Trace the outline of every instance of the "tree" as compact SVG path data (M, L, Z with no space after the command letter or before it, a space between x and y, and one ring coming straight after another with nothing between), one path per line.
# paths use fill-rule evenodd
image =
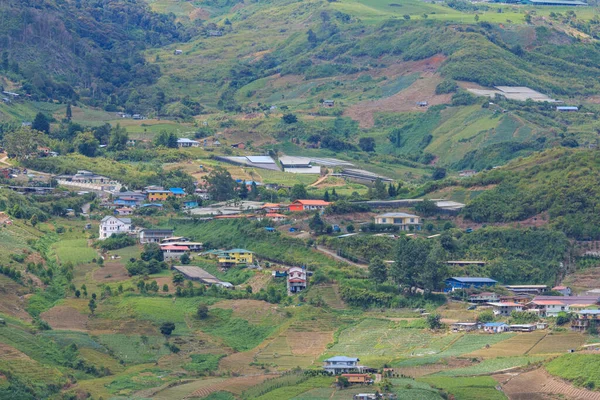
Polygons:
M4 134L3 145L9 157L20 161L24 160L37 153L38 147L44 145L46 140L45 136L39 131L28 128L22 128L17 130L11 131Z
M167 292L169 292L169 289L168 284L165 283L163 286L162 291L166 293Z
M388 196L388 192L386 189L385 185L381 179L377 178L374 184L374 195L376 199L386 199Z
M282 121L286 124L293 124L299 121L296 115L291 113L287 113L282 116Z
M108 145L108 150L113 151L121 151L127 149L127 143L129 139L126 129L117 124L115 128L111 129L111 132Z
M347 226L346 229L348 233L352 233L356 230L355 229L354 225L351 224Z
M40 112L39 111L31 125L31 129L49 134L50 132L50 122L48 118L42 113Z
M375 150L376 145L375 140L373 137L364 137L359 139L359 146L363 151L368 152L374 152Z
M197 309L197 314L198 318L202 320L208 318L209 312L209 310L206 304L199 304L198 308Z
M80 298L81 294L80 290L76 290L75 293L76 298Z
M349 386L350 384L347 378L343 376L338 376L337 379L336 383L339 388L345 388Z
M30 219L30 224L34 227L36 226L38 222L38 218L37 214L33 214Z
M446 177L446 170L445 168L437 167L432 174L432 179L435 180L440 180Z
M164 260L163 253L159 244L155 243L148 243L144 245L144 249L140 257L143 261L147 261L154 260L161 262Z
M96 301L93 297L92 300L91 298L88 304L88 307L92 315L93 315L97 307Z
M160 327L160 332L167 338L170 336L175 329L175 324L172 322L164 322Z
M222 167L215 167L206 178L208 193L211 199L217 201L222 201L234 198L235 196L235 191L237 184L228 171Z
M427 324L430 329L438 329L442 328L441 318L440 315L436 314L431 314L427 316Z
M312 30L313 29L309 29L307 33L307 39L309 43L310 43L312 47L316 46L318 42L318 39L316 35Z
M74 145L79 153L88 157L95 157L99 147L100 143L91 132L85 132L78 134L74 142Z
M318 212L314 214L314 216L309 223L309 225L310 229L314 231L320 233L324 231L325 225L320 216Z
M331 201L330 200L330 198L328 190L327 189L324 193L323 200L327 202Z
M424 200L415 204L415 211L420 214L425 216L429 216L435 214L439 209L436 204L436 203L429 199L424 199Z
M397 191L395 185L392 183L390 183L388 187L388 196L391 198L393 198L397 196Z
M67 104L66 113L66 120L70 122L72 118L72 114L71 103L69 103Z
M180 273L175 273L172 280L175 285L179 285L180 284L184 281L185 277Z
M446 255L441 245L436 243L429 252L420 273L420 280L422 287L425 291L431 292L442 287L444 279L446 278L448 273L446 259Z
M429 246L428 242L422 239L405 239L399 243L398 250L395 262L392 266L391 271L391 278L397 283L405 287L411 292L420 284L420 276L422 269L426 263L429 252Z
M337 201L339 198L337 193L334 187L332 190L331 197L333 201Z
M384 283L387 279L387 267L383 260L380 257L376 256L370 260L368 271L369 271L369 278L376 282L378 284Z
M300 184L295 184L292 188L290 192L290 199L293 201L300 199L305 199L309 196L304 185Z
M180 262L185 265L189 264L190 262L190 257L188 253L185 253L180 256Z
M240 184L240 189L239 187L238 195L240 199L244 200L248 198L249 192L248 188L244 180Z
M493 311L489 310L488 310L481 313L477 316L477 322L482 323L494 322L495 318Z

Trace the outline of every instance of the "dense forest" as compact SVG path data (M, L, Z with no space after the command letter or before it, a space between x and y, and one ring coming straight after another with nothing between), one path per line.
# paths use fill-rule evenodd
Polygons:
M64 101L82 99L90 104L110 109L122 106L131 111L149 108L155 95L149 87L161 76L159 68L146 61L141 53L145 48L188 40L194 32L176 23L174 16L153 13L143 0L112 1L108 0L81 0L73 1L35 0L11 1L0 2L0 47L2 51L0 70L11 80L23 83L23 90L35 99L42 100L50 98Z

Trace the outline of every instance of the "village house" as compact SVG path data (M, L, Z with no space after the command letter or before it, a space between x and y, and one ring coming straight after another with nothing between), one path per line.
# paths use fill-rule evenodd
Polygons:
M106 216L100 221L99 232L99 239L103 240L115 234L127 233L131 231L132 227L131 218L120 218L113 216Z
M517 294L534 294L532 295L544 293L548 289L548 285L504 285L510 292Z
M111 179L94 173L89 171L83 170L79 170L71 179L72 182L83 183L95 184L102 183L107 183L111 182Z
M321 200L297 200L289 205L289 211L293 212L302 211L321 210L327 207L327 206L332 203Z
M116 195L116 199L117 200L126 200L134 202L132 204L137 206L143 203L146 199L146 194L141 192L142 191L124 191L126 192L121 192ZM115 201L115 204L119 204L117 201ZM113 197L115 196L114 194Z
M505 332L509 330L509 326L507 324L500 322L491 322L483 324L483 331L487 333L500 333Z
M173 236L173 229L144 229L139 232L139 240L141 244L152 243L160 243L164 239Z
M197 201L193 201L191 200L189 201L184 201L183 204L183 208L186 209L190 209L195 208L199 206L199 204Z
M482 303L497 302L501 299L500 298L497 293L489 292L481 292L483 293L473 294L469 296L469 302L474 303Z
M465 331L467 332L476 330L480 328L479 324L475 322L456 322L451 325L452 332L456 332Z
M198 147L200 146L200 142L186 138L181 138L177 140L177 145L179 148Z
M121 207L123 208L118 208L114 210L115 214L121 216L130 215L132 214L134 210L131 208L125 207Z
M186 194L184 189L180 188L170 188L169 191L171 196L173 196L176 198L180 198L185 197Z
M183 54L183 50L179 49L175 49L177 50L174 50L174 55L179 55Z
M244 144L246 143L240 142L232 144L231 143L231 148L241 149L245 149L246 145Z
M597 325L600 320L600 310L581 310L574 313L575 318L571 319L571 329L582 332L588 330L592 322Z
M537 328L537 324L511 324L509 327L510 331L515 332L531 332L536 330Z
M147 190L148 201L152 202L161 201L165 201L171 194L171 192L167 190L162 189L160 190Z
M369 384L373 383L373 380L370 374L363 374L357 373L355 374L342 374L341 377L343 377L347 379L349 384Z
M503 303L501 302L491 302L487 304L492 305L494 315L506 316L510 316L513 311L517 311L518 312L523 311L523 307L521 304L510 302Z
M187 247L191 251L201 251L203 248L203 243L199 242L191 242L188 238L180 237L170 237L162 240L160 244L161 248L172 245L175 246L183 246Z
M350 357L342 356L336 356L325 360L324 361L323 369L328 372L332 374L336 375L344 373L351 373L357 371L361 371L363 367L358 365L359 359Z
M286 216L282 214L274 213L267 213L266 215L265 213L265 218L270 219L273 221L278 222L283 221L287 219L287 216Z
M579 110L577 106L557 106L556 109L557 111L562 112L576 112Z
M451 266L458 267L474 266L483 267L487 264L486 263L485 261L473 260L475 261L460 260L456 260L458 261L447 261L447 264Z
M284 205L285 204L271 203L266 203L260 208L263 210L268 213L274 213L278 212L282 210L288 210L288 206Z
M565 312L569 311L569 306L563 302L559 300L534 300L527 305L529 312L533 312L537 314L542 317L556 317L561 312Z
M475 175L476 175L477 171L473 170L462 170L464 171L460 171L459 174L460 177L471 177Z
M224 267L228 267L245 264L253 264L253 252L243 249L236 248L234 249L223 251L218 255L218 261L220 265Z
M169 237L162 240L161 241L161 245L166 244L180 242L190 242L190 239L186 237L176 237L172 236L174 237Z
M335 101L333 100L324 100L322 104L322 106L327 108L331 108L335 106Z
M556 286L552 288L552 290L560 293L564 296L571 296L572 291L570 290L572 289L566 286Z
M496 285L497 281L489 278L481 277L452 277L445 280L445 292L453 291L459 289L480 288L487 287L491 287Z
M9 215L4 212L0 212L0 225L12 225L12 221L9 216Z
M306 289L307 287L307 275L305 267L291 267L287 272L287 288L288 292L292 294L297 293Z
M399 212L392 212L379 215L375 217L375 224L385 224L394 225L399 227L401 231L417 230L418 231L422 229L422 224L420 216Z
M165 261L172 259L179 259L183 255L190 252L190 247L183 245L167 244L169 245L161 246L161 250L163 254L163 257Z

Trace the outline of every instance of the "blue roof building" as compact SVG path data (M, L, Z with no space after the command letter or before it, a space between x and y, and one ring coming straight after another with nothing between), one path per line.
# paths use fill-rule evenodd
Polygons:
M180 188L169 188L169 190L173 195L178 196L185 196L185 192L184 189Z
M452 277L445 280L446 287L445 291L448 292L453 291L458 289L479 288L493 286L497 285L497 281L489 278L483 277Z

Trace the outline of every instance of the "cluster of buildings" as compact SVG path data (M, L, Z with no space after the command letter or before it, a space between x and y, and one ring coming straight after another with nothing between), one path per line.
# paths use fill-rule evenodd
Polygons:
M163 202L170 198L183 199L187 195L184 189L175 187L166 189L158 186L150 186L141 191L127 191L114 194L112 202L104 203L103 206L114 208L115 215L123 216L132 214L136 208L144 208L148 207L163 208ZM198 202L194 200L182 201L184 209L194 208L198 206Z
M469 294L468 302L492 309L495 316L502 317L509 317L512 312L531 312L542 318L557 317L562 313L572 314L571 328L575 330L586 330L592 321L595 323L600 321L600 291L590 291L583 295L577 296L572 296L572 289L566 286L557 286L550 288L546 285L505 285L504 288L508 290L511 295L502 295L492 292L484 292ZM462 289L482 289L496 286L497 281L483 277L453 277L446 280L446 291L450 292ZM539 324L519 325L509 325L501 323L493 323L493 325L479 325L475 323L468 322L457 324L456 329L460 330L483 329L490 332L516 331L529 331L539 329ZM558 295L546 295L550 290Z

